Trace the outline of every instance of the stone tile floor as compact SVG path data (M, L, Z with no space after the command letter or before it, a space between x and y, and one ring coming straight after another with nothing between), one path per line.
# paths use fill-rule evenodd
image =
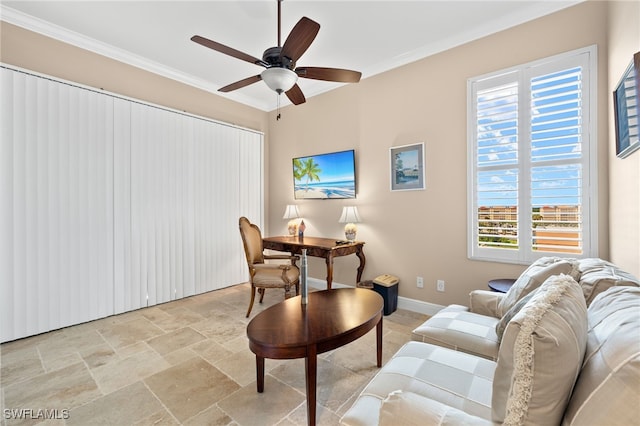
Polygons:
M248 284L243 284L7 343L0 345L0 407L2 425L44 424L93 425L306 425L304 360L266 360L265 393L257 394L255 379L255 357L248 347L246 328L249 321L245 316L250 291ZM318 425L336 425L362 389L378 371L375 365L375 329L363 337L341 348L320 355L318 361ZM384 317L383 362L387 361L409 338L412 330L427 319L425 315L403 310ZM255 303L251 317L268 307L283 300L282 291L269 290L262 305ZM32 417L44 417L45 413L59 419L37 420ZM23 410L20 420L13 418L16 410Z

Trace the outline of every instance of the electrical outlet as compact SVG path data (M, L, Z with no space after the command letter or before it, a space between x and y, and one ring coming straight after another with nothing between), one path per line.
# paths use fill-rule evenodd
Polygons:
M443 280L437 280L437 287L436 287L438 292L445 292L445 281Z
M423 277L418 276L416 282L418 288L423 288L424 286L424 281Z

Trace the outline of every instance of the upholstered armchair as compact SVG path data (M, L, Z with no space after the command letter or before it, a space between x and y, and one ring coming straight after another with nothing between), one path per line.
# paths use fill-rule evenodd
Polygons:
M299 270L295 264L298 256L282 255L264 255L261 231L257 225L253 224L245 217L239 218L239 227L242 238L250 276L251 292L251 298L246 317L249 317L251 311L254 303L256 290L257 288L260 295L259 303L262 303L266 289L269 288L280 288L284 289L286 299L288 297L291 287L295 286L297 296L299 293ZM290 264L265 263L265 260L289 260Z

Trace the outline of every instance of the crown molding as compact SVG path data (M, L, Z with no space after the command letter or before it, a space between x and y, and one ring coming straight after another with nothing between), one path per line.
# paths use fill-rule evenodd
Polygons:
M127 51L64 28L6 6L0 4L0 19L7 22L48 37L167 78L233 101L267 112L276 110L276 103L252 98L239 91L224 93L217 91L218 86L206 80L163 65ZM423 59L427 57L450 49L509 28L581 3L587 0L557 0L550 2L540 2L518 10L509 15L485 22L481 27L475 27L444 40L436 41L393 57L387 58L360 70L364 79ZM344 83L323 82L323 85L311 85L303 90L307 99L342 86ZM286 96L280 96L281 105L286 106L291 104Z
M265 111L271 110L272 106L257 102L253 99L238 93L232 97L224 93L217 92L217 87L207 81L179 71L156 62L81 34L67 29L0 4L0 19L6 22L65 43L152 73L208 92L215 95Z

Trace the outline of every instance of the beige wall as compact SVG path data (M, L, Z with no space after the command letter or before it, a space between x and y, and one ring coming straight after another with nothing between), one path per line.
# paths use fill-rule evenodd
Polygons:
M611 260L622 265L636 276L640 276L640 150L623 159L617 158L615 154L615 143L614 116L610 113L609 120L609 137L611 142L609 146L609 173L610 203L609 207L610 225L610 246ZM634 53L640 51L640 1L631 2L613 2L609 8L609 66L608 95L612 93L619 80L629 63ZM612 96L608 96L608 110L613 112L613 105Z
M599 165L600 204L599 235L601 256L608 257L607 176L608 114L606 3L596 2L583 4L436 55L403 67L310 99L305 105L283 108L282 119L276 122L273 113L269 122L270 146L270 170L269 231L273 234L286 234L286 221L281 219L285 205L293 202L292 157L356 148L358 191L357 200L307 200L298 202L304 216L308 234L342 238L342 225L337 222L343 205L357 204L364 222L359 227L358 238L366 242L365 251L367 258L365 277L372 278L381 273L391 273L401 277L399 292L401 296L442 305L453 303L467 304L469 290L484 289L489 278L517 276L525 266L467 260L467 184L466 84L467 78L597 43L599 60L598 107L598 153L603 159ZM424 141L426 149L426 191L389 192L389 147ZM354 284L357 259L341 258L335 261L335 282ZM324 278L324 263L314 258L311 262L311 277ZM446 280L446 293L435 292L436 279ZM416 276L425 277L425 289L416 288Z
M358 199L350 201L299 201L310 234L342 238L342 225L337 223L343 205L357 204L364 221L359 227L358 238L366 242L367 265L365 279L387 272L401 276L400 295L437 304L466 303L468 291L485 287L488 278L517 276L525 266L473 261L466 258L466 82L469 77L597 43L599 59L598 116L600 212L599 223L600 255L608 259L610 231L612 259L638 275L638 248L640 244L638 167L640 152L623 161L612 158L609 126L612 88L632 53L638 49L638 35L626 29L638 27L638 2L624 2L608 7L606 2L588 2L486 38L313 98L301 106L283 108L281 121L275 121L275 113L266 113L4 23L1 27L1 61L6 63L158 104L265 132L265 155L267 175L265 233L282 234L286 232L286 221L281 219L285 205L293 202L291 157L352 148L356 149L358 173ZM427 187L425 191L389 192L389 147L424 141L426 147ZM356 257L336 258L335 281L347 284L355 282ZM311 259L311 276L324 279L324 264L317 259ZM609 230L609 166L613 168L611 179L612 226ZM447 286L446 293L435 293L435 279L445 279ZM425 289L417 290L414 279L419 275L425 277ZM608 70L607 36L612 40L611 66ZM629 191L633 194L634 203L627 203Z

